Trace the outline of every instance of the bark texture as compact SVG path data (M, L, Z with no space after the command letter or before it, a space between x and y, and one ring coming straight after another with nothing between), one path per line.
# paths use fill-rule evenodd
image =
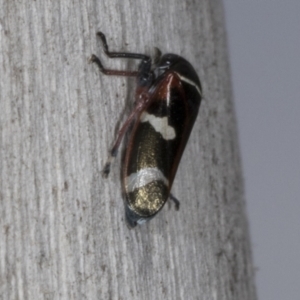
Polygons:
M114 0L34 1L0 0L0 218L0 299L212 299L249 300L256 299L248 229L243 194L243 185L229 70L222 4L220 0L183 0L150 1ZM180 165L172 192L182 201L179 213L169 204L149 223L129 231L125 224L120 182L120 157L116 160L109 179L103 180L100 173L120 119L124 119L132 107L135 83L134 79L107 77L101 75L95 65L88 64L88 59L92 53L99 55L106 66L122 69L136 68L136 62L109 59L105 57L95 36L99 29L107 35L110 49L145 53L152 53L154 45L164 51L182 55L194 65L202 82L204 96L199 115Z

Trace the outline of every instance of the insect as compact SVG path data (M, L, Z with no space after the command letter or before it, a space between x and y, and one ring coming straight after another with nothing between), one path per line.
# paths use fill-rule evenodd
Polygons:
M112 160L117 156L118 149L125 134L128 138L122 168L122 183L124 198L126 220L130 227L134 227L151 219L160 211L169 198L174 201L177 209L179 208L179 202L170 192L175 175L183 152L197 116L202 96L201 84L194 68L186 59L174 54L161 54L157 48L156 63L152 63L152 59L148 56L143 54L109 51L105 35L98 31L97 36L101 39L105 54L110 58L121 58L141 60L137 71L105 69L97 56L92 55L90 60L98 65L101 72L106 75L111 75L131 77L136 77L137 85L135 93L135 106L120 130L110 152L110 156L102 172L104 177L108 177Z

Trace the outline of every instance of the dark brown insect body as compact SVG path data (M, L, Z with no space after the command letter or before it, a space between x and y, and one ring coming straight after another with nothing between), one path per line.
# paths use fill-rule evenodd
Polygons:
M135 107L121 130L114 146L111 151L111 157L116 156L118 148L124 134L129 130L129 137L126 147L124 163L122 167L122 180L125 198L126 219L131 227L149 220L159 212L170 196L179 206L179 201L170 194L172 185L180 160L198 113L201 100L201 87L199 79L192 65L182 57L174 54L166 54L160 57L159 62L152 68L151 58L145 55L129 53L115 53L109 52L105 38L102 33L98 33L102 40L106 54L110 57L135 58L142 60L138 71L128 71L108 70L104 69L99 59L93 55L91 60L97 63L103 73L110 75L135 76L137 80L136 100ZM104 168L104 175L108 175L110 167L110 160Z

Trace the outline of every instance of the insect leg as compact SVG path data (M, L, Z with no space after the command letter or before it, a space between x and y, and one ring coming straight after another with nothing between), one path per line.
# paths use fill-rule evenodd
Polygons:
M111 52L109 51L105 35L101 32L98 32L97 35L101 39L103 46L104 51L107 56L111 58L123 58L136 59L140 59L142 60L142 64L143 66L147 66L145 70L148 71L148 68L152 67L151 66L151 59L149 56L142 54L135 53L117 52ZM96 63L98 66L101 72L107 75L123 76L130 77L136 77L138 76L140 72L136 71L121 70L105 69L100 60L96 55L92 54L90 61Z
M169 198L169 199L173 201L175 205L175 209L178 210L179 210L180 205L180 201L174 196L173 197L172 193L170 193Z
M100 60L96 55L92 54L90 58L90 61L96 63L98 66L101 72L106 75L121 76L131 77L135 77L138 75L138 71L131 71L121 70L105 69Z
M117 155L119 147L125 134L134 120L135 116L141 111L142 107L138 105L137 105L131 113L121 128L118 133L117 138L112 147L109 153L109 157L102 171L102 177L107 178L110 172L111 163Z
M142 54L135 53L119 52L111 52L109 51L105 35L101 32L98 32L97 35L101 40L103 45L104 51L107 56L111 58L125 58L138 59L142 59L142 60L146 59L150 59L150 57L146 55Z

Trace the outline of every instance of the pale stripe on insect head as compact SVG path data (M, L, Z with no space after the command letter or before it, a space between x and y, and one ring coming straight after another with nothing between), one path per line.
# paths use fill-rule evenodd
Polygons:
M159 132L165 140L171 140L175 138L176 136L176 134L174 128L168 124L168 118L167 116L163 117L157 117L154 115L144 112L141 116L140 121L143 122L149 122L156 132Z
M130 174L129 176L125 178L125 186L127 193L132 192L136 189L140 188L148 184L149 183L156 181L162 181L167 187L169 183L169 181L168 180L158 168L144 168L135 173Z
M189 79L183 76L176 72L176 73L180 79L188 84L189 84L195 87L201 97L202 97L202 93L200 88L196 83Z

